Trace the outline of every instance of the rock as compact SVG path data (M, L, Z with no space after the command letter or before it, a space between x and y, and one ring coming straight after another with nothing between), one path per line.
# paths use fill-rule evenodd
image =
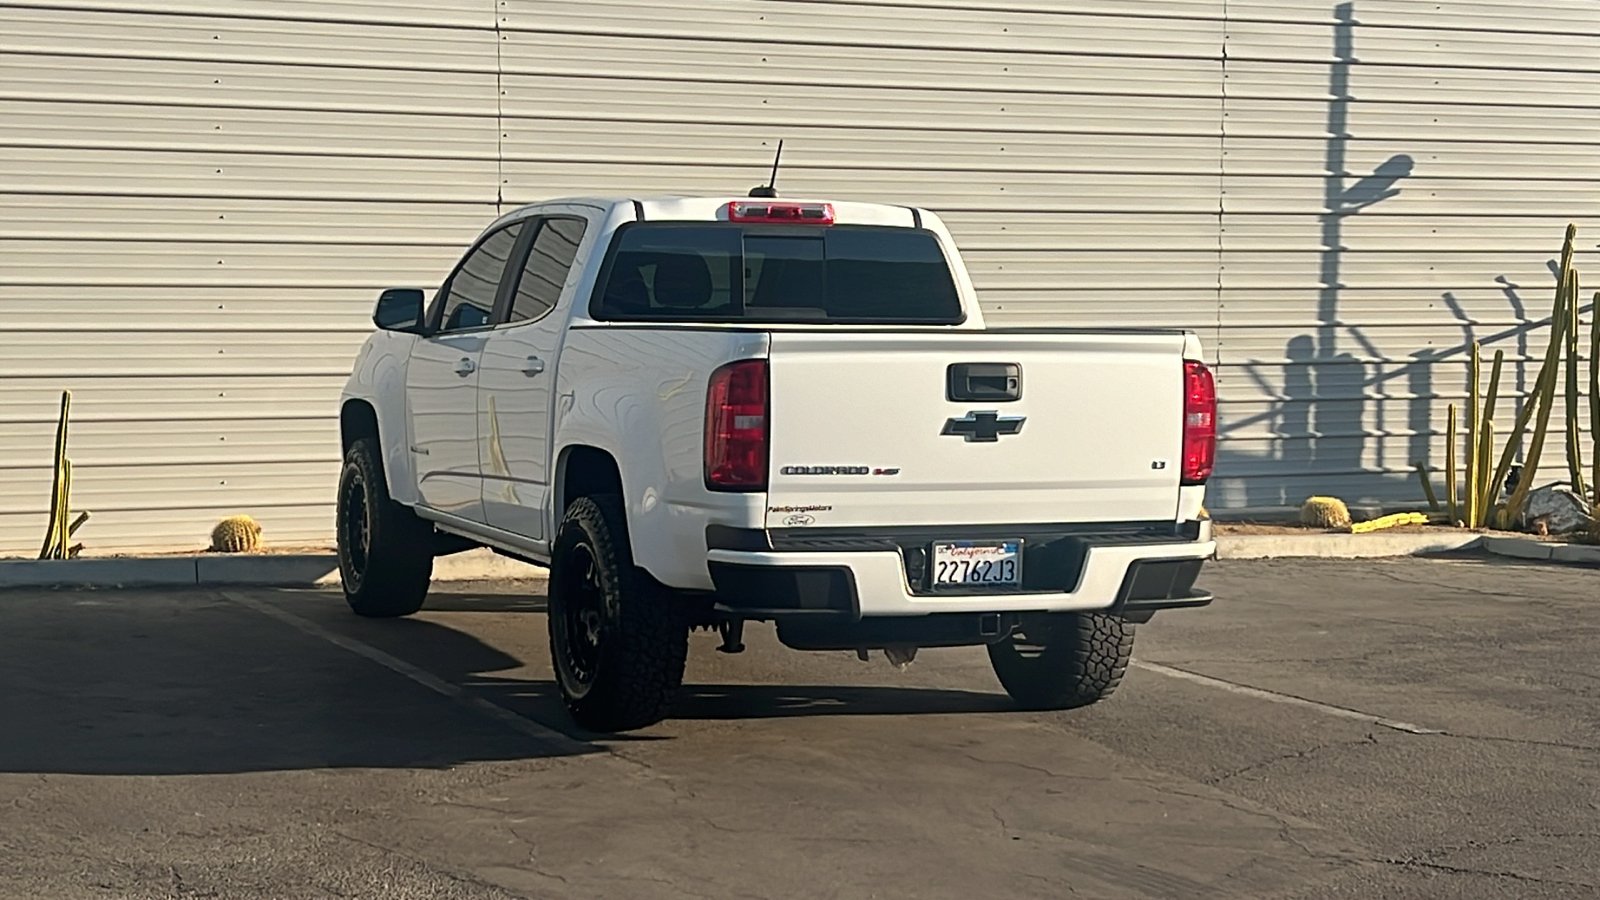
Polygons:
M1530 529L1538 530L1542 527L1541 533L1560 534L1588 529L1592 508L1587 500L1564 483L1557 483L1538 488L1529 492L1523 511L1524 521Z

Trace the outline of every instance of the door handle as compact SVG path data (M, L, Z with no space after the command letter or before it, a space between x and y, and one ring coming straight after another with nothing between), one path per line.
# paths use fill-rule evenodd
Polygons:
M530 377L540 374L545 370L545 364L538 356L529 356L524 367L521 371L526 375Z
M469 358L462 358L457 363L454 369L455 373L464 377L473 373L476 369L476 364Z

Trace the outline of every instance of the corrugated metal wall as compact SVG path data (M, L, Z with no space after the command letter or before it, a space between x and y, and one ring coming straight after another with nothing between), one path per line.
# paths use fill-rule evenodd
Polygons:
M221 7L205 0L39 0L0 4L0 552L30 552L42 534L57 391L75 390L76 505L96 512L83 537L95 548L199 545L220 514L251 511L277 544L326 540L338 452L333 404L380 287L433 282L490 215L512 203L572 193L738 192L761 179L778 137L786 138L784 192L921 204L943 212L965 249L991 319L1006 323L1179 324L1197 328L1222 366L1225 440L1213 508L1293 504L1314 488L1355 499L1416 497L1409 462L1441 459L1444 404L1464 396L1463 341L1476 335L1518 361L1539 355L1552 280L1545 266L1569 218L1587 225L1586 261L1600 275L1600 5L1591 0L1519 2L1132 0L1067 5L1039 0L788 2L784 0L446 0L398 2L275 0Z
M1223 472L1209 499L1216 507L1296 504L1312 491L1395 501L1420 497L1412 461L1442 465L1447 404L1464 403L1470 340L1505 351L1512 395L1530 385L1544 347L1555 280L1545 264L1555 256L1568 220L1584 226L1582 264L1600 281L1595 244L1600 237L1600 3L1584 0L1530 3L1513 0L1359 0L1335 5L1305 0L1242 3L1229 0L1220 355L1226 385ZM1551 477L1564 469L1560 438L1554 435L1543 460ZM1502 402L1499 424L1507 431L1515 405Z

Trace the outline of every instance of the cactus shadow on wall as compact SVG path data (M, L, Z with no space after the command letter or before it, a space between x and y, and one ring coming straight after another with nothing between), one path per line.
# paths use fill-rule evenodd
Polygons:
M1492 280L1505 300L1510 325L1485 335L1453 291L1440 296L1460 332L1460 342L1451 346L1417 348L1404 360L1394 360L1340 315L1346 220L1401 195L1417 164L1408 154L1393 155L1364 176L1347 173L1347 146L1353 138L1349 124L1358 27L1352 2L1334 7L1334 62L1331 68L1321 236L1320 284L1315 332L1290 338L1281 361L1246 363L1242 370L1272 404L1268 411L1220 423L1224 438L1265 428L1275 448L1265 454L1242 452L1225 440L1219 450L1219 479L1252 475L1237 492L1212 500L1212 508L1293 506L1305 498L1310 485L1362 499L1421 500L1421 485L1406 467L1419 460L1430 468L1437 486L1444 448L1437 421L1442 392L1458 394L1474 342L1515 355L1502 396L1511 407L1500 416L1512 421L1521 412L1531 386L1530 343L1531 334L1551 326L1549 315L1530 319L1523 286L1503 273ZM1559 286L1559 265L1551 259L1552 289ZM1594 306L1579 303L1579 315L1594 315ZM1403 414L1390 414L1393 403L1404 403ZM1449 373L1449 384L1436 385L1440 373ZM1267 372L1282 371L1281 381ZM1375 457L1381 468L1365 463ZM1386 444L1404 440L1404 447Z
M1296 476L1334 477L1360 472L1366 449L1364 422L1370 364L1340 344L1353 344L1366 359L1381 359L1381 352L1357 327L1341 323L1339 311L1345 220L1401 194L1400 183L1415 171L1412 156L1396 153L1365 175L1353 177L1347 168L1352 69L1356 65L1354 5L1346 2L1334 7L1333 63L1330 70L1323 208L1320 218L1321 250L1316 333L1293 336L1285 346L1281 389L1262 373L1263 363L1248 363L1244 371L1275 404L1269 413L1222 423L1223 435L1268 423L1276 448L1269 456L1231 452L1225 442L1221 448L1220 475L1248 474L1270 468L1279 478L1247 482L1243 505L1254 507L1293 505L1304 499L1286 481ZM1427 365L1420 362L1409 367L1414 377L1428 378Z

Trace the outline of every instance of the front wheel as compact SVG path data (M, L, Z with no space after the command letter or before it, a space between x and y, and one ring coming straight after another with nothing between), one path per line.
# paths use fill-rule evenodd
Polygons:
M1019 705L1029 709L1066 709L1089 705L1111 696L1120 682L1130 661L1134 638L1134 625L1117 615L1094 613L1046 614L1025 618L1020 631L988 648L992 666L1004 689Z
M356 440L348 451L340 480L336 513L336 531L341 580L348 605L357 615L382 618L410 615L421 608L429 588L433 563L432 525L410 509L394 501L388 493L377 441L369 437Z
M597 732L615 732L643 727L659 721L681 683L687 655L688 626L669 596L647 573L634 568L621 499L611 495L579 498L568 510L555 537L550 568L548 619L551 653L558 686L568 710L579 725Z

